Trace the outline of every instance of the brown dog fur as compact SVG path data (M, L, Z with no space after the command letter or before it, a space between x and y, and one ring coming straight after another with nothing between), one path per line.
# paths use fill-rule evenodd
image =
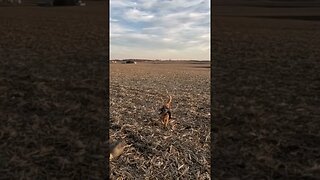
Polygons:
M169 99L168 100L163 106L160 110L161 111L160 115L160 119L162 123L162 125L163 123L166 129L169 123L171 118L171 114L172 100L172 96L169 95Z

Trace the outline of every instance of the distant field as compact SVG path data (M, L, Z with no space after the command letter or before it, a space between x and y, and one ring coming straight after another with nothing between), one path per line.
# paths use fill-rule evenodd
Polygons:
M209 62L196 64L192 63L171 62L156 64L149 63L127 64L110 64L110 115L111 119L110 130L110 137L111 141L122 140L133 146L125 150L124 154L116 161L111 161L111 178L124 177L131 179L175 179L179 177L182 179L209 179L210 175L210 75ZM173 96L173 119L177 125L175 130L166 130L160 125L159 121L158 110L167 98L166 89Z
M226 5L214 7L214 15L212 40L213 64L213 89L215 93L213 111L213 131L215 138L213 153L215 160L213 179L226 179L230 178L243 179L319 179L320 122L319 97L320 78L319 74L320 70L320 35L319 8L270 8Z
M285 1L277 0L257 0L253 1L247 0L236 0L238 1L230 0L218 0L213 3L213 15L216 16L275 16L319 16L320 12L320 1L318 0L303 1L303 0L292 1L288 0L289 1L283 0Z
M90 2L84 7L50 7L26 6L0 7L0 135L0 179L101 179L106 172L105 166L106 158L106 148L101 146L105 140L107 125L104 106L105 100L105 79L107 78L105 57L108 51L106 41L107 37L106 24L106 2Z

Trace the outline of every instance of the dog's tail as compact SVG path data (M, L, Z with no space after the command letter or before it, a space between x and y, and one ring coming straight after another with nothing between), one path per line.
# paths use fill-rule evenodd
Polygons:
M167 104L171 104L172 100L172 96L170 95L169 94L168 90L166 88L166 92L168 96L168 99Z
M173 96L169 95L168 94L169 98L167 102L168 105L171 105L172 101L172 97Z

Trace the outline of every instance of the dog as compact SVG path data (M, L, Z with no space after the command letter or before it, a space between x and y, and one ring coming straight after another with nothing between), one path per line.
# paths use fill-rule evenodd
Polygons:
M172 100L172 96L169 95L169 97L168 101L162 106L163 107L159 109L160 113L159 112L160 117L160 121L161 121L165 128L167 128L168 125L171 119L171 114Z

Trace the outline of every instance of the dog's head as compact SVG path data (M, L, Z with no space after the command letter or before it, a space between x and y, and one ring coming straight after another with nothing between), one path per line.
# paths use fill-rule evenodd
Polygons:
M165 107L167 106L163 106L163 107L159 109L159 114L162 115L160 114L164 114L168 113L169 109L167 108Z

